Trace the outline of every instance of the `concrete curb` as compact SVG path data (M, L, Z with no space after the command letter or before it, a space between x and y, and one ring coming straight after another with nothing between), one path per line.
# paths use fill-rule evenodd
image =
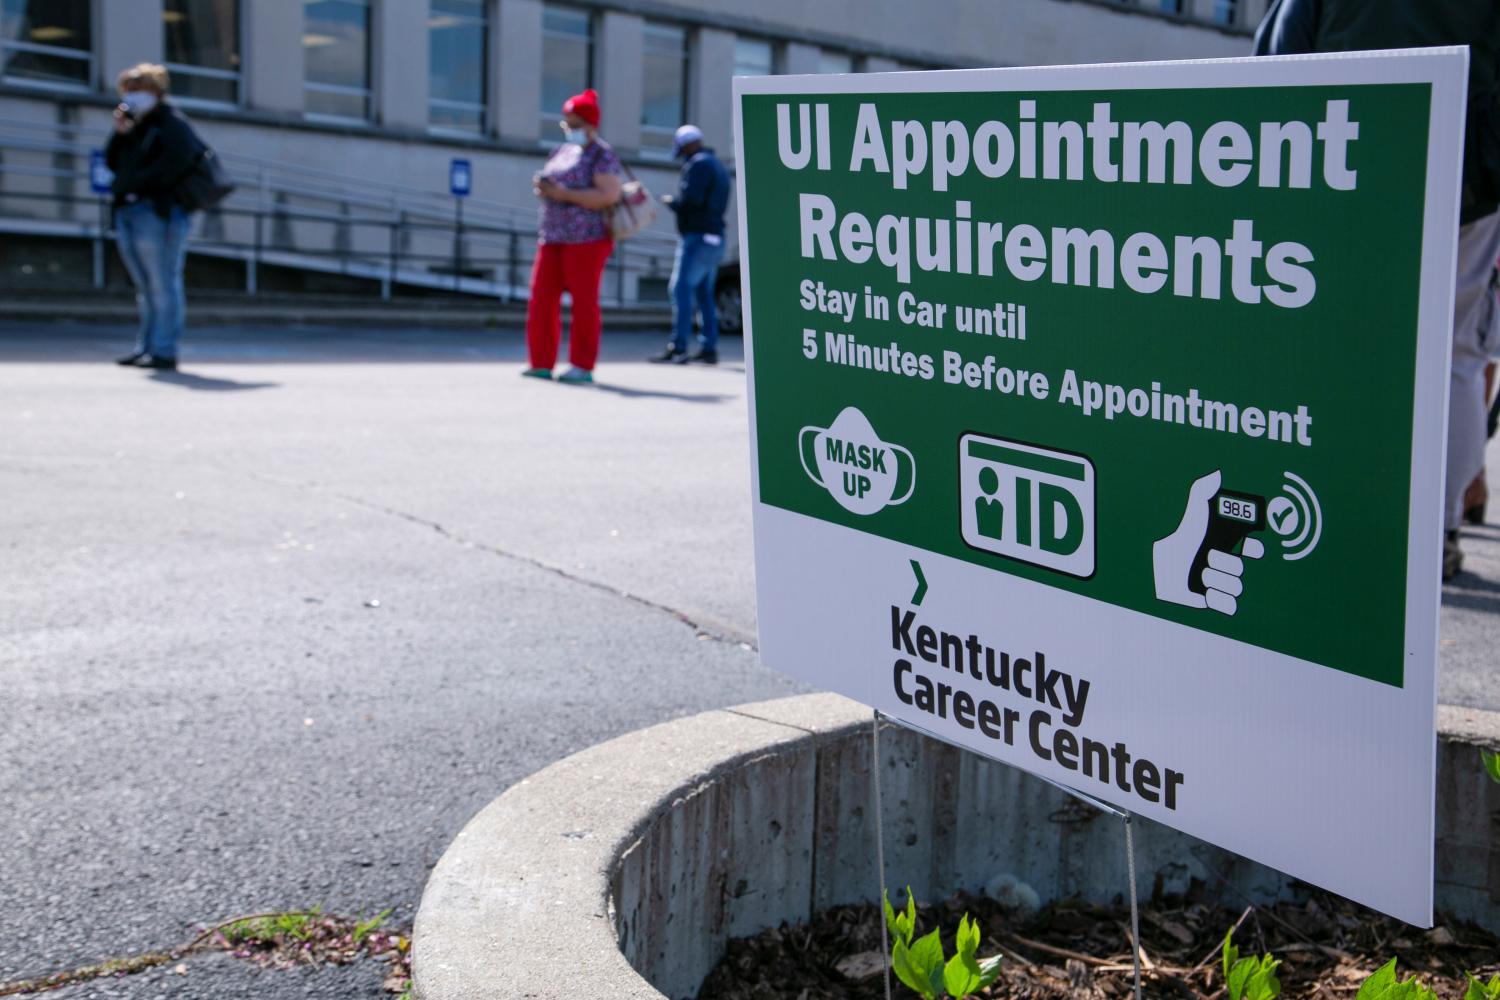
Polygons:
M477 815L458 835L430 876L414 927L414 975L416 997L449 1000L550 997L591 1000L663 997L629 963L620 949L609 890L618 863L657 818L692 801L747 761L783 755L818 738L813 726L834 734L868 719L867 710L834 695L801 697L792 715L806 724L801 727L763 720L743 711L713 711L632 733L564 759L511 788ZM587 956L587 972L575 966L578 956Z
M801 919L823 907L874 898L873 827L869 820L869 709L826 693L708 712L629 734L562 760L506 791L465 827L432 871L414 929L414 984L418 1000L671 998L691 997L730 939ZM1117 825L1025 773L893 728L881 741L888 871L924 899L980 887L1000 873L1030 886L1042 901L1074 894L1105 901L1120 890L1123 868ZM1478 746L1500 746L1500 713L1444 707L1438 715L1438 909L1500 929L1500 790L1479 769ZM1290 890L1286 877L1143 819L1136 835L1142 890L1180 891L1195 879L1264 901Z

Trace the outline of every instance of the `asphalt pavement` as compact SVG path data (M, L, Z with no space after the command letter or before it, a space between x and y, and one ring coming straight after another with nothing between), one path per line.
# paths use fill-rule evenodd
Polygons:
M138 372L100 363L127 346L115 330L61 326L0 329L0 497L0 680L7 716L0 740L0 983L184 942L201 924L256 911L313 907L362 917L394 906L393 922L409 925L429 868L464 822L507 787L550 762L606 738L688 713L803 690L760 665L755 654L743 369L732 341L718 369L645 365L662 336L612 336L593 389L519 379L519 334L276 329L195 331L178 374ZM243 995L304 996L311 981L260 973ZM134 977L71 990L75 995L158 995L155 980Z
M596 387L566 387L516 377L525 353L518 332L275 327L193 330L177 374L120 369L106 362L129 346L121 331L89 325L0 323L0 683L6 720L0 727L0 983L184 942L203 924L261 910L310 908L363 916L393 906L393 922L409 925L429 868L466 820L512 783L572 751L639 727L706 709L803 690L759 664L755 652L745 386L738 340L729 339L718 368L645 365L661 335L608 333ZM1468 571L1444 591L1440 701L1500 709L1494 651L1500 635L1500 526L1467 533ZM68 988L56 996L380 997L378 967L272 973L216 955L173 969Z

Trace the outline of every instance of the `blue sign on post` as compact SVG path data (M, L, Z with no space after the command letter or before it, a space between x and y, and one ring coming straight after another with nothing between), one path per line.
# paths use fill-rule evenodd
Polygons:
M114 175L107 164L104 152L100 150L92 150L90 156L90 185L93 192L97 194L106 194L111 192Z
M472 180L472 174L470 161L462 158L453 158L450 164L450 192L456 197L463 197L471 194Z

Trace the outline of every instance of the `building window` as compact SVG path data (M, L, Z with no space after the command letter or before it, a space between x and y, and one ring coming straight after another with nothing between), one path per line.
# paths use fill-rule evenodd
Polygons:
M770 42L756 39L736 38L734 45L734 63L733 76L766 76L775 74L775 50Z
M0 76L9 82L81 89L90 88L93 78L92 31L89 0L0 0Z
M368 121L371 111L370 68L370 0L304 0L304 111L310 118Z
M1214 0L1212 15L1212 20L1216 23L1227 25L1234 25L1239 23L1240 17L1240 7L1239 0Z
M487 0L431 0L428 19L429 39L429 122L434 129L482 133L485 127L486 100Z
M848 74L854 72L854 58L848 53L826 50L822 50L819 55L819 67L818 72L822 74Z
M589 13L572 8L546 5L543 15L542 81L540 111L540 137L555 138L562 105L571 96L593 86L593 21Z
M1183 14L1183 0L1157 0L1157 8L1163 12L1174 14Z
M686 30L680 27L647 22L644 28L644 60L641 138L643 151L670 153L675 129L686 121L688 62Z
M164 50L174 97L207 103L238 104L240 97L239 0L163 0Z

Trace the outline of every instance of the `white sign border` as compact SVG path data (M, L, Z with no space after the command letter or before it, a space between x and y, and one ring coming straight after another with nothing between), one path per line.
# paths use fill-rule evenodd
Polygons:
M1408 525L1404 688L1414 696L1425 694L1433 735L1427 746L1427 774L1435 774L1435 721L1441 525L1447 405L1461 157L1455 156L1445 171L1443 149L1462 149L1468 49L1461 46L1323 55L870 74L737 77L733 80L733 123L737 165L742 168L744 143L741 97L754 94L812 94L1181 89L1419 83L1432 85L1412 421L1413 438ZM737 192L749 427L753 518L758 569L766 504L761 503L757 437L750 237L742 221L747 219L745 184L738 183ZM1425 900L1375 903L1403 919L1424 926L1432 925L1432 857L1428 852ZM1392 809L1425 808L1428 844L1433 844L1435 775L1425 804L1394 802ZM1369 901L1384 894L1351 893Z

